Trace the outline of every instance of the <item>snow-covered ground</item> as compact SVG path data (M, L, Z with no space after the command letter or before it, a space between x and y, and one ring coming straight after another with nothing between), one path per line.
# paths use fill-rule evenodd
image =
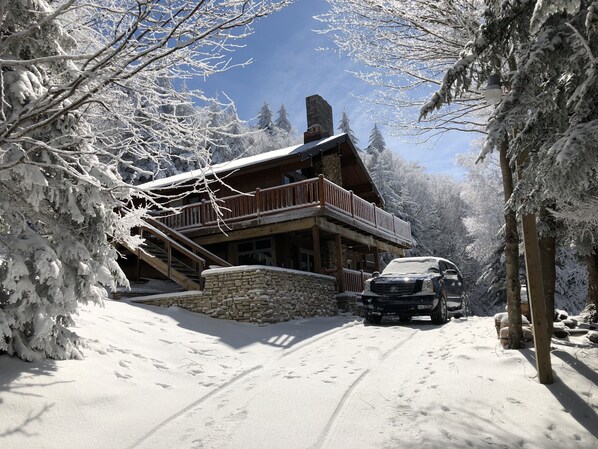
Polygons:
M176 308L164 309L108 300L104 308L88 307L81 309L77 332L89 340L84 360L26 363L4 356L0 356L0 447L4 449L211 448L275 449L342 448L598 448L598 349L583 337L567 342L553 340L554 385L544 386L536 382L533 350L503 351L497 340L492 318L472 318L453 321L441 327L422 320L406 325L365 326L358 318L345 316L299 320L264 327L212 319Z

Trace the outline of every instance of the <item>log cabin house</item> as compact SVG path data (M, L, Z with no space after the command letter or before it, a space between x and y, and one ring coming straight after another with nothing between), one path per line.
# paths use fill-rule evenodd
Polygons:
M306 99L308 125L303 144L215 165L206 172L198 170L147 183L140 187L170 194L191 191L179 202L180 214L154 217L141 231L146 239L145 251L137 251L138 260L125 269L130 278L167 276L187 289L202 289L201 271L209 266L267 265L336 276L338 292L360 292L365 279L378 269L382 252L400 256L413 245L410 224L384 211L382 198L368 173L356 148L346 134L332 135L333 123L331 106L321 97L314 94ZM222 178L226 184L218 187L216 193L224 224L218 220L216 211L204 195L192 192L192 186L203 176Z

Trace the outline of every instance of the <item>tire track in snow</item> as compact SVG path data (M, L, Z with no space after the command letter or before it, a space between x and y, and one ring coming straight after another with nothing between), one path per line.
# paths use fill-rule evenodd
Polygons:
M129 449L133 449L138 448L141 444L147 440L170 423L174 421L186 413L209 399L220 392L241 380L245 377L263 368L263 365L258 365L241 373L212 390L200 398L164 420L145 434L131 445L126 448Z
M347 324L340 328L329 331L322 334L304 343L296 345L291 349L287 350L279 357L272 362L277 362L282 359L291 355L298 351L302 350L320 341L321 340L338 333L356 326L363 323L355 321L357 322Z
M309 449L317 449L321 448L327 439L330 433L342 410L356 389L360 384L372 371L376 369L394 352L399 348L411 340L414 336L420 332L417 328L404 339L381 355L378 365L373 369L366 369L349 387L343 395L329 419L325 427L320 434L315 444Z
M160 423L152 428L132 444L126 447L128 449L135 449L169 424L175 421L186 413L190 411L235 384L257 371L264 370L265 365L257 365L236 375L228 381L220 385L185 407L164 420ZM273 360L269 361L266 365L271 365L296 352L309 348L322 340L361 324L361 322L356 322L345 325L340 328L331 330L292 348L286 351L280 356Z

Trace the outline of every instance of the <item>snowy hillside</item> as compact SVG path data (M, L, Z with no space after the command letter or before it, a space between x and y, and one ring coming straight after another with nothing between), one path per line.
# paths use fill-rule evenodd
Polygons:
M429 321L414 321L410 326L391 323L368 327L352 316L298 320L264 327L212 319L176 308L162 309L108 300L104 308L86 307L80 313L77 332L89 340L84 360L27 363L5 356L0 356L0 447L13 449L200 448L361 448L589 448L598 447L598 348L583 337L571 342L553 340L554 385L544 387L535 381L534 350L504 351L497 342L492 318L469 318L434 327Z

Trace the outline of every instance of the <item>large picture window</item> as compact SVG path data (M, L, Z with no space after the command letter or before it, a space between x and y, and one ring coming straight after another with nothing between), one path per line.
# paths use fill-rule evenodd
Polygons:
M274 265L274 260L273 256L272 243L272 239L258 239L260 240L255 240L237 243L238 265L266 265L270 266Z

